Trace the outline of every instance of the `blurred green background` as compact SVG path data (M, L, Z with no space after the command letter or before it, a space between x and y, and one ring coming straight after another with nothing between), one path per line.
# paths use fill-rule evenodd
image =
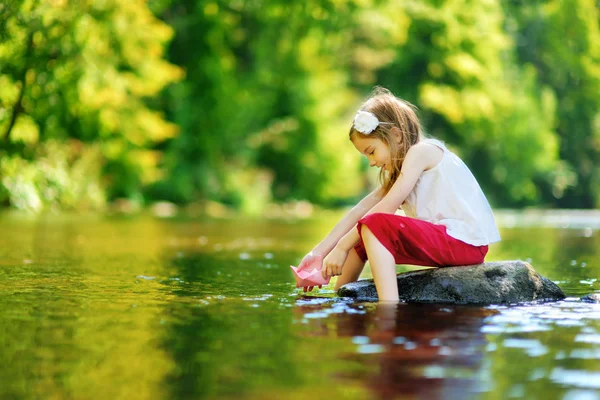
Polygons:
M232 210L258 215L278 204L331 207L350 204L372 187L375 177L352 147L347 136L354 113L374 85L382 85L417 105L428 133L443 140L469 164L494 207L594 208L600 206L600 38L598 4L593 0L420 0L245 0L215 1L193 0L10 0L0 3L0 205L33 211L65 209L101 210L119 203L129 209L164 201L183 206L198 205L198 210Z

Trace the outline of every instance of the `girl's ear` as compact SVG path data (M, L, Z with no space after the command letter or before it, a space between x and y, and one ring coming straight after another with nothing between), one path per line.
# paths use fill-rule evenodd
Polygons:
M397 143L400 143L402 139L402 133L400 129L397 127L395 126L390 129L390 132L393 137L394 137Z

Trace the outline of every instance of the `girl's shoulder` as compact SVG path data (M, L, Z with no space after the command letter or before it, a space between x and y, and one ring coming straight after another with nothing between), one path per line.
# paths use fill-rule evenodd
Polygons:
M424 139L411 147L407 154L407 158L410 152L410 157L420 159L425 165L425 171L433 168L439 164L443 158L445 151L445 147L442 142L432 139Z
M430 148L432 147L436 147L444 151L448 150L444 142L440 140L433 138L425 138L418 142L417 145L422 145L426 146Z
M444 153L447 149L443 142L436 139L423 139L414 145L410 147L409 152L417 154L420 156L433 155L440 155Z

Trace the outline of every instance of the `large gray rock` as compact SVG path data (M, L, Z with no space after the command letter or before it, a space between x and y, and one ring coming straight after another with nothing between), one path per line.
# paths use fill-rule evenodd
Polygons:
M560 288L550 280L538 274L528 263L521 261L503 261L486 263L472 266L449 267L421 270L408 272L397 275L400 300L407 302L469 304L512 304L537 301L557 301L566 297ZM341 286L338 291L338 296L355 298L363 300L377 300L377 293L373 280L362 280Z

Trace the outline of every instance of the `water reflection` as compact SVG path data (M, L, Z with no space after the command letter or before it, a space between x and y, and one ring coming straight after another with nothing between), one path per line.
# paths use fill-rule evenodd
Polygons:
M599 394L589 391L599 389L595 379L600 372L598 365L600 344L600 305L583 303L572 298L561 302L511 307L495 307L499 313L489 318L483 329L490 344L488 354L491 378L493 377L495 390L525 398L532 398L544 393L555 398L578 399L597 399Z
M296 354L291 326L291 314L283 311L279 297L288 293L290 288L274 288L277 297L270 293L265 293L266 286L250 287L246 275L238 272L248 272L248 264L232 254L218 258L206 253L195 253L173 259L170 271L188 284L175 287L165 282L164 290L177 295L184 303L177 301L165 305L167 314L171 316L168 320L162 346L169 354L175 365L164 381L170 392L169 398L178 399L228 397L235 398L287 386L294 386L296 382L302 382L298 370L301 366L295 359ZM252 268L252 277L260 276L262 269Z
M487 342L482 331L486 318L495 314L499 311L475 307L408 304L393 305L366 303L331 302L309 298L297 302L295 311L300 322L307 325L311 335L343 338L353 344L352 351L340 354L341 359L371 366L373 371L366 378L362 372L340 374L336 377L341 380L358 381L364 383L371 393L370 398L388 399L401 397L432 398L466 398L486 389L478 378L478 373L481 369Z
M564 302L517 307L479 308L403 304L391 309L368 303L350 303L337 298L330 285L305 297L295 287L288 265L295 263L337 221L203 221L51 216L41 220L0 215L0 398L114 398L359 399L406 397L419 398L531 398L598 399L598 375L600 371L600 305L577 302L576 296L600 290L600 236L596 227L568 229L525 227L502 230L504 241L492 249L489 260L529 258L538 272L557 282L571 298Z

